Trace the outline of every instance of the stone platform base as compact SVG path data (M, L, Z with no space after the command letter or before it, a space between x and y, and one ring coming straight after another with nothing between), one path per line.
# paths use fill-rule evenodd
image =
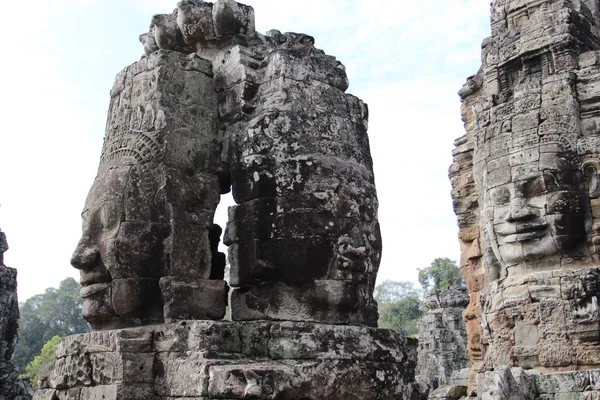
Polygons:
M63 339L58 347L56 368L33 399L42 400L138 400L213 399L344 400L411 399L413 395L413 384L416 359L416 340L406 338L393 331L363 327L284 322L261 322L186 321L178 323L75 335Z
M532 400L600 400L600 370L578 371L549 374L542 374L536 371L519 368L505 368L499 370L478 374L477 380L478 398L485 400L503 400L507 399Z

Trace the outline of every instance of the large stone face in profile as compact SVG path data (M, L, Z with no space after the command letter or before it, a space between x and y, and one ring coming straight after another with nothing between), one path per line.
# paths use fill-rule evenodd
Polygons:
M111 93L111 101L103 149L98 174L88 196L83 213L83 235L72 258L72 265L81 270L82 296L84 300L84 316L94 329L115 328L161 322L166 319L191 318L222 318L225 312L226 284L208 281L211 275L212 257L209 236L214 213L219 200L220 188L217 172L218 144L218 109L211 64L195 55L159 50L120 72ZM190 305L186 311L172 306L174 299L184 297L192 293L207 307Z
M598 27L599 9L596 1L541 1L497 0L492 3L492 36L482 44L482 68L461 88L462 112L467 134L455 142L454 163L450 169L455 209L458 218L462 256L461 267L471 293L471 301L465 313L469 338L469 353L479 371L515 366L546 371L571 370L596 367L600 364L600 314L598 310L598 282L597 218L600 136L598 125L600 64Z

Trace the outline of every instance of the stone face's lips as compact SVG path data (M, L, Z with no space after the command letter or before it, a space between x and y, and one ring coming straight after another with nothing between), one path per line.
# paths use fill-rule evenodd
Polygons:
M92 268L80 271L80 284L83 286L88 286L93 284L98 283L108 282L112 280L111 276L103 265L97 265Z
M518 242L540 238L546 235L548 226L548 224L544 222L540 222L536 223L505 224L496 228L496 233L502 237L502 243L508 243Z
M111 282L104 282L102 283L97 283L82 287L80 290L80 296L83 298L89 297L101 291L105 290L111 286Z
M539 221L540 222L517 223L506 223L496 226L494 230L498 235L503 236L507 236L517 234L532 233L530 232L544 231L548 226L547 222Z

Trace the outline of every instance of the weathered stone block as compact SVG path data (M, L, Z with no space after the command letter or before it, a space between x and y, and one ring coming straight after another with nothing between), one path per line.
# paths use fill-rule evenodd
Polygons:
M112 385L106 385L81 388L80 400L152 400L157 398L151 385L128 385L114 384Z
M218 280L196 279L189 277L171 277L167 276L160 279L160 288L164 306L164 310L163 315L167 321L171 321L189 319L212 319L217 320L223 318L226 312L227 302L228 284L224 281Z
M301 321L345 324L350 323L371 326L376 324L377 313L374 304L361 304L362 294L367 288L359 284L342 281L326 280L291 284L279 283L265 284L247 289L234 289L231 296L232 312L232 319L236 321L268 320Z
M209 379L208 366L203 357L201 352L193 352L177 353L162 353L156 358L158 375L156 381L156 391L159 396L187 397L194 396L207 396Z
M130 384L135 383L153 383L154 379L153 372L155 355L151 353L120 353L96 353L90 354L90 359L92 370L92 379L95 385L110 385L120 383Z
M285 322L264 322L183 321L178 323L126 329L80 335L75 339L65 338L61 346L65 349L65 343L86 343L71 354L58 360L57 368L62 371L64 383L58 389L39 391L40 399L103 399L207 398L283 398L305 396L337 400L348 399L410 399L413 392L412 378L416 359L416 340L408 339L393 331L354 326ZM144 352L123 352L124 343L107 351L106 343L141 337L141 341L129 349L148 341L149 333L154 338L151 351L145 344L139 348ZM86 373L76 363L77 358L83 360L90 366L92 379L85 384L80 378ZM105 351L87 352L95 348Z

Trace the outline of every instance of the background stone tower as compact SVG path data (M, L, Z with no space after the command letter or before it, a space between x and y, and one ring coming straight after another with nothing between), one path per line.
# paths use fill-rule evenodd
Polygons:
M424 302L429 310L419 321L418 334L419 347L416 374L416 381L420 384L425 385L429 392L429 398L436 398L433 392L446 394L452 391L459 398L466 393L467 387L465 378L468 374L471 364L467 356L466 347L467 341L465 324L462 315L465 308L469 301L467 288L449 288L441 291L435 291L425 297Z
M562 389L543 387L543 374L598 368L600 364L600 314L598 310L598 183L600 143L598 89L600 39L598 35L599 3L595 0L538 1L496 0L491 5L492 36L482 42L482 68L460 90L466 134L455 142L454 162L450 169L455 209L458 219L462 256L461 268L470 292L470 301L466 314L470 357L475 362L470 388L475 388L475 372L496 371L495 377L486 380L496 388L485 392L499 394L502 380L505 387L522 388L527 392L516 392L520 398L551 398ZM520 367L532 371L538 380L529 385L525 374L505 374L507 367ZM582 383L581 388L571 388L569 392L583 392L594 389ZM575 378L557 375L559 380Z

